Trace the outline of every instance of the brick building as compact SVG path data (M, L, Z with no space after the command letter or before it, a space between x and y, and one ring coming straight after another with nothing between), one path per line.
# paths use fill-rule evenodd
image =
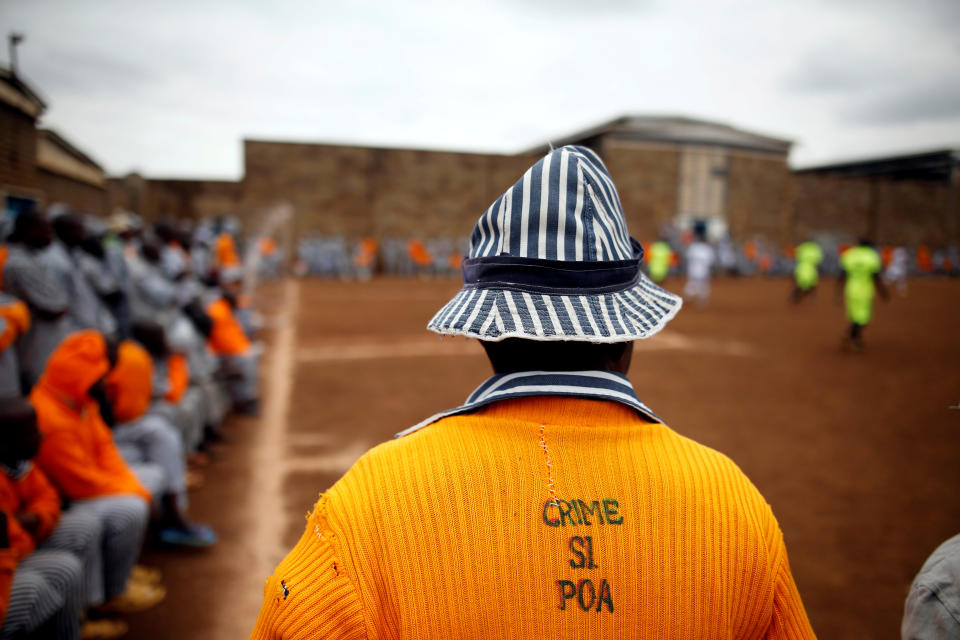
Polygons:
M134 173L120 178L110 178L106 185L107 210L111 212L119 209L136 212L149 222L161 219L188 219L197 220L221 215L238 213L240 205L241 182L218 180L148 179Z
M797 237L819 232L829 232L853 239L866 235L879 244L927 245L937 247L960 244L960 148L875 159L809 168L795 172L796 193L794 213L790 226Z
M82 151L59 134L49 129L38 129L37 124L47 105L24 79L8 69L0 68L0 201L5 211L16 212L46 207L54 203L63 203L76 210L101 215L107 213L106 176L103 168Z
M281 199L290 202L296 211L295 236L317 234L448 237L464 236L487 206L522 175L523 171L548 149L548 144L514 155L482 154L248 140L244 141L245 171L238 210L258 211ZM556 141L553 145L580 144L593 148L605 159L619 189L632 231L639 237L653 238L667 222L689 225L693 220L705 220L718 233L728 228L739 236L757 232L780 238L791 207L792 184L787 161L790 142L710 122L680 118L623 117Z
M17 75L6 69L0 67L0 197L6 210L18 211L34 208L43 199L36 164L37 152L37 137L36 122L46 107L44 101Z
M554 145L579 144L591 147L603 157L617 185L632 232L641 238L654 237L666 223L687 227L694 221L705 221L714 235L729 230L736 238L759 233L777 239L787 232L783 225L791 203L791 178L787 161L791 141L750 132L719 123L687 118L655 116L625 116L555 141ZM542 154L549 147L545 145L532 150Z
M255 228L260 217L278 203L291 203L294 212L293 238L321 235L452 238L466 236L481 212L550 147L546 144L515 154L490 154L254 140L244 140L244 175L240 181L155 179L134 174L108 179L95 161L55 132L35 128L46 104L18 76L0 67L0 194L7 209L15 210L61 202L81 211L104 215L118 209L134 210L150 222L161 218L198 219L233 213ZM632 232L644 241L654 238L668 223L684 227L705 220L714 236L729 231L738 242L759 235L777 244L797 241L811 234L833 234L850 240L867 233L882 243L941 246L960 243L959 153L954 150L791 171L787 161L792 142L709 121L663 116L624 116L551 141L552 145L579 144L593 148L604 158L618 187Z
M97 215L104 215L108 212L105 187L107 179L103 168L87 155L54 131L47 129L42 129L37 132L36 160L38 183L46 204L60 203L65 204L74 210Z

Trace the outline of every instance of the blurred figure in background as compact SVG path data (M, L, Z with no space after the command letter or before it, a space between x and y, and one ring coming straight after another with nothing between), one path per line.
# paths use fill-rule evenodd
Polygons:
M862 331L872 318L873 299L877 290L885 300L888 295L880 277L881 261L879 254L874 250L869 239L863 237L857 246L849 248L841 255L840 260L842 269L841 278L846 313L850 323L849 329L843 340L843 347L859 351L863 349Z
M30 327L17 342L17 348L23 391L27 392L40 377L50 355L64 337L70 333L74 328L68 312L70 305L70 292L47 258L46 251L53 239L53 228L44 214L37 212L29 212L18 215L12 233L3 275L3 290L26 304L30 311L31 321Z
M657 283L662 283L668 274L671 261L673 257L673 252L665 238L662 237L650 246L650 250L648 256L648 268L651 279Z
M887 283L895 286L898 294L904 298L907 294L907 280L909 255L906 249L902 246L898 246L892 250L889 264L884 273L884 279Z
M792 294L793 303L798 303L805 297L813 292L818 284L819 274L819 266L823 259L823 251L816 242L809 240L797 246L795 250L796 265L794 271L795 287Z
M711 246L706 241L706 226L699 222L694 229L694 240L687 248L686 254L687 270L687 280L684 290L684 296L696 299L700 307L705 306L708 301L710 293L710 281L711 269L715 259L714 252Z
M157 413L147 413L152 401L153 365L148 351L131 339L119 345L117 363L106 378L106 390L115 419L113 437L119 451L128 464L148 463L156 465L163 471L162 482L155 487L149 487L158 508L159 539L166 544L193 547L207 547L216 543L217 537L209 526L192 523L186 515L188 505L184 448L179 432L174 425Z
M30 312L26 305L21 301L8 294L0 292L0 398L16 397L21 395L23 391L21 387L19 359L17 353L17 344L20 338L30 329Z
M431 266L433 262L433 258L422 241L417 238L413 238L408 242L407 252L409 257L413 264L415 273L422 275L426 275L430 273Z

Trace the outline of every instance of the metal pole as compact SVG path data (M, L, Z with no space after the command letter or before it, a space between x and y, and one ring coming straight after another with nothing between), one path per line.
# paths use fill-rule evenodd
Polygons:
M11 71L15 77L17 74L18 66L17 53L16 51L17 47L23 40L23 35L19 33L10 33L8 37L9 55L10 59Z

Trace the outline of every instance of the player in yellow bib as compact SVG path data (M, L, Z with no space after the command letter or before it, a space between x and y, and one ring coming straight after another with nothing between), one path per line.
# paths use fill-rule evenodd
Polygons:
M673 252L669 244L663 240L659 240L650 246L648 261L648 268L650 277L654 282L659 283L665 279L668 273L671 260L673 256Z
M859 245L846 250L840 257L844 298L847 316L851 323L848 333L844 339L844 346L850 346L859 351L863 349L862 330L871 320L873 300L876 291L879 291L883 298L887 300L888 294L879 276L882 269L882 264L879 254L873 249L869 240L861 239Z
M796 265L794 273L795 277L795 286L792 297L794 303L798 303L805 297L814 291L818 283L819 271L819 265L823 259L823 252L819 245L812 241L806 241L797 246L795 251Z

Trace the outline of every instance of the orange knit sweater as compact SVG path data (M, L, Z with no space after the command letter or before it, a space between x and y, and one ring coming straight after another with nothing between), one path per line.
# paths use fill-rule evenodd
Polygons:
M814 638L792 577L781 532L767 503L741 471L725 456L681 436L664 425L647 423L627 407L611 402L569 398L533 397L502 401L467 415L453 416L369 452L317 502L300 541L266 582L265 601L251 638L692 638Z

